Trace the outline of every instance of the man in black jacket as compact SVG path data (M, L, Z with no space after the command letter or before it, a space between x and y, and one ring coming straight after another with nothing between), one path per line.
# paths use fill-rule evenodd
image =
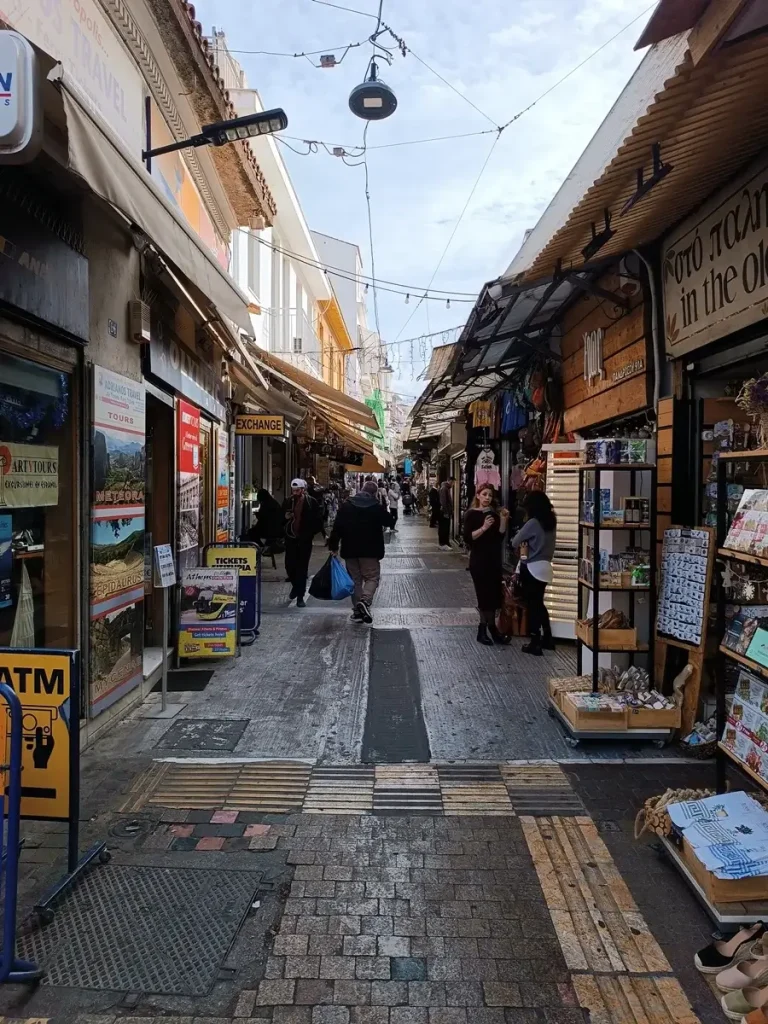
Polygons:
M389 524L389 512L378 500L376 482L369 481L364 484L361 492L345 501L339 509L328 544L331 551L336 554L341 543L341 554L345 561L347 570L354 581L355 589L352 598L354 621L369 623L373 621L370 608L380 580L380 562L385 552L383 531Z
M286 574L291 583L290 600L297 599L297 607L301 608L305 607L304 597L306 590L309 564L312 552L313 536L322 529L322 514L317 501L308 495L306 481L298 478L292 481L291 486L292 495L284 503L286 545L285 552L285 564Z

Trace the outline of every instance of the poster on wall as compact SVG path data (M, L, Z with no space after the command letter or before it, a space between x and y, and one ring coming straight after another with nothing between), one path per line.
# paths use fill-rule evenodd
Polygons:
M178 653L180 658L215 658L235 656L237 649L238 610L238 570L230 567L222 568L188 568L181 575L181 594L179 606Z
M58 447L4 442L0 439L0 509L7 508L50 506L58 504Z
M92 495L90 562L90 712L93 717L142 682L145 519L145 392L142 384L96 365L94 376L91 481Z
M216 500L216 542L227 542L230 538L230 527L229 456L229 437L225 428L219 427L217 433L217 477Z
M197 566L199 545L200 487L200 414L196 407L182 400L177 401L178 516L178 567L180 576L184 569Z

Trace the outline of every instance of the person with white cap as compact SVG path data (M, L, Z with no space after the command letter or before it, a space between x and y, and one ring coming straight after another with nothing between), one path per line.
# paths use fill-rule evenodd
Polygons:
M286 522L285 529L286 540L285 559L286 575L291 583L290 600L296 599L298 607L303 608L314 535L323 528L322 513L317 501L307 493L307 482L303 479L297 478L291 481L291 497L286 500L283 507Z

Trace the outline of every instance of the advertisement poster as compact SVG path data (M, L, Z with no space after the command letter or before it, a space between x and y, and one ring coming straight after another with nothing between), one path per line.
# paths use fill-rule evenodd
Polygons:
M9 508L50 506L58 504L58 447L4 442L0 440L0 509Z
M71 769L70 753L72 744L79 743L79 676L77 651L17 650L5 648L0 651L0 681L10 686L19 696L22 706L22 775L21 816L27 818L67 821L70 815ZM9 715L5 710L0 717L2 744L6 762L10 760L10 744Z
M178 558L179 572L197 565L199 545L200 487L200 414L196 407L182 400L178 400L177 410L178 510Z
M238 570L231 568L188 568L181 575L181 594L179 607L178 654L181 659L233 657L237 650L238 606Z
M12 606L12 569L13 561L12 538L12 517L8 515L0 515L0 609Z
M91 624L90 629L90 713L94 717L142 682L145 539L145 392L140 383L97 366L94 370L92 468L92 495L90 573Z
M208 547L205 552L205 564L210 567L231 567L239 570L239 630L248 632L257 628L258 573L257 550L255 545Z
M220 427L217 432L217 478L216 501L216 542L227 542L230 538L229 451L229 438L225 429Z

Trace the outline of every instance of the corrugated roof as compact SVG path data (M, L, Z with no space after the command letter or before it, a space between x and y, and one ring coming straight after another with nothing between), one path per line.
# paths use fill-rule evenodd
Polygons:
M456 348L456 343L452 344L435 347L432 352L429 364L423 374L424 379L432 381L443 376L447 371L449 367Z
M760 35L725 47L694 67L686 52L671 78L665 82L603 172L564 216L560 200L557 218L549 217L548 241L532 249L516 269L530 281L547 275L560 259L566 267L583 265L581 251L591 237L591 223L601 224L605 208L612 212L614 236L600 251L600 259L654 241L768 145L768 36ZM647 177L651 164L651 146L660 143L662 160L674 169L622 217L620 211L637 190L637 169L643 166ZM660 46L673 45L674 53L680 53L681 37ZM554 232L550 229L557 219L561 225Z

